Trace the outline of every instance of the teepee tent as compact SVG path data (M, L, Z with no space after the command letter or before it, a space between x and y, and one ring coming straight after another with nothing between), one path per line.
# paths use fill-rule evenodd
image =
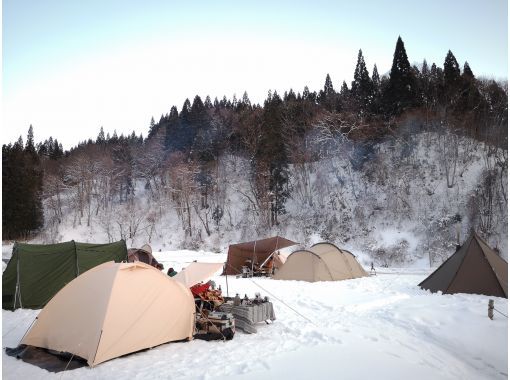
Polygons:
M440 291L447 294L459 293L482 294L507 298L507 288L508 266L507 262L497 255L493 249L474 232L462 246L435 271L418 285L433 292Z
M255 263L261 264L274 253L283 248L299 244L295 242L279 236L275 236L270 238L235 244L229 246L227 260L223 274L234 275L241 274L243 266L247 260L251 260ZM275 260L275 264L278 265L278 261Z
M110 261L120 262L127 260L126 242L122 240L117 242L106 244L99 244L81 243L73 241L48 245L15 243L11 258L2 276L2 305L3 309L29 308L34 309L42 308L56 293L68 283L81 274L98 265Z
M284 265L276 273L273 278L279 280L298 280L311 282L320 281L331 281L351 279L367 276L366 272L358 262L353 254L346 250L342 250L330 243L319 243L314 245L308 250L300 250L293 253L288 257Z
M109 262L98 266L77 277L62 289L45 307L39 314L33 326L22 340L22 344L45 348L57 351L70 353L85 359L90 366L127 354L168 342L193 338L195 304L192 295L188 288L145 263L117 263Z

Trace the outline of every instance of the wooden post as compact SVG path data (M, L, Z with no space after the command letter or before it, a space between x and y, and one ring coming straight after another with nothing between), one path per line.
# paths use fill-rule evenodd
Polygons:
M488 305L488 316L492 321L493 319L494 302L494 301L495 300L490 299Z

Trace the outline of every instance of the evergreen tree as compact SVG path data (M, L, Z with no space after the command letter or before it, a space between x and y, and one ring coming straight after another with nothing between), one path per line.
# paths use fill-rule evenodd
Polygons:
M323 90L326 97L333 95L335 93L331 79L329 73L328 73L326 77L324 86L324 90Z
M36 152L34 142L34 137L33 128L31 124L29 127L29 129L27 135L27 139L25 147L25 151L30 154L35 156L36 154Z
M460 70L459 65L453 53L449 50L446 56L444 64L444 82L445 88L447 92L447 95L451 96L457 90L460 83Z
M372 75L372 81L374 88L379 88L380 86L380 78L376 64L374 64Z
M191 110L191 104L188 98L186 98L186 99L181 110L181 112L179 116L184 119L188 119L187 118Z
M209 109L213 107L210 96L208 95L207 95L205 100L204 103L205 108Z
M333 111L335 107L336 99L336 94L329 74L328 73L325 80L324 89L320 91L319 96L319 100L322 105L329 111Z
M421 73L422 77L427 78L429 78L428 77L430 73L427 61L424 59L422 63Z
M360 48L358 55L357 63L354 74L354 80L351 87L352 94L357 102L361 109L366 110L367 107L371 102L373 98L373 87L372 82L369 76L361 49Z
M251 106L251 102L246 91L245 91L242 98L242 105L246 108L250 108Z
M303 99L305 100L309 100L310 92L308 86L305 86L303 92Z
M399 35L396 45L388 86L384 97L387 111L393 114L397 114L414 105L415 99L415 86L413 74L407 55L404 44L400 36Z
M154 117L151 117L149 129L148 135L148 139L156 135L158 129L158 125L155 122ZM111 142L111 140L109 137L109 133L106 141Z
M110 138L110 142L114 144L118 143L119 139L115 128L114 131L114 132L111 139Z
M466 80L472 80L474 79L474 75L467 61L466 61L464 65L462 77Z
M341 88L340 94L343 96L348 96L349 94L349 89L345 81L343 81Z
M278 225L278 216L285 213L285 202L290 195L289 182L289 162L286 150L282 121L282 101L276 91L272 94L269 90L268 97L264 103L261 142L255 154L255 175L260 175L265 178L267 169L269 178L269 188L264 190L270 197L271 225Z
M104 131L102 126L101 125L100 131L97 137L96 142L96 143L101 145L105 143L105 136ZM154 121L152 118L152 122Z
M44 221L41 196L43 172L40 166L39 156L36 154L33 142L33 128L30 127L25 148L21 136L13 146L3 145L2 150L2 232L5 239L27 238L42 226Z

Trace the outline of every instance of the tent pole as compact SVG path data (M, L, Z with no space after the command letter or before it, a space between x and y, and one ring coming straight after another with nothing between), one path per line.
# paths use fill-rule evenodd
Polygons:
M227 264L225 263L224 269L226 282L227 296L228 298L229 296L229 292L228 281Z
M16 284L16 286L14 298L13 310L17 309L16 308L16 299L18 294L19 288L19 255L18 253L16 263L17 267Z
M276 252L276 250L272 252L260 266L262 268L269 260Z
M253 277L254 263L255 258L256 246L257 241L255 239L253 253L252 257L251 270L251 277Z

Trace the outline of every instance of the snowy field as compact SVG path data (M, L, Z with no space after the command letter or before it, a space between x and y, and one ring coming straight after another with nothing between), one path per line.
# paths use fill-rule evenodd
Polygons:
M242 279L228 278L229 294L253 297L256 291L273 300L277 319L272 325L258 324L258 334L251 335L238 331L232 341L199 341L165 344L150 350L105 362L92 369L87 367L55 374L3 354L2 373L4 379L259 379L431 379L506 379L508 375L508 319L497 312L493 321L487 318L487 305L489 297L473 295L441 295L422 290L416 285L429 274L430 270L415 269L384 269L376 276L346 281L313 283L264 279ZM12 312L3 310L3 347L15 347L39 311L19 310ZM226 254L185 251L155 252L158 260L167 268L172 266L179 271L193 260L205 262L224 262ZM507 299L495 298L495 308L508 315ZM225 277L217 276L213 279L226 292Z

